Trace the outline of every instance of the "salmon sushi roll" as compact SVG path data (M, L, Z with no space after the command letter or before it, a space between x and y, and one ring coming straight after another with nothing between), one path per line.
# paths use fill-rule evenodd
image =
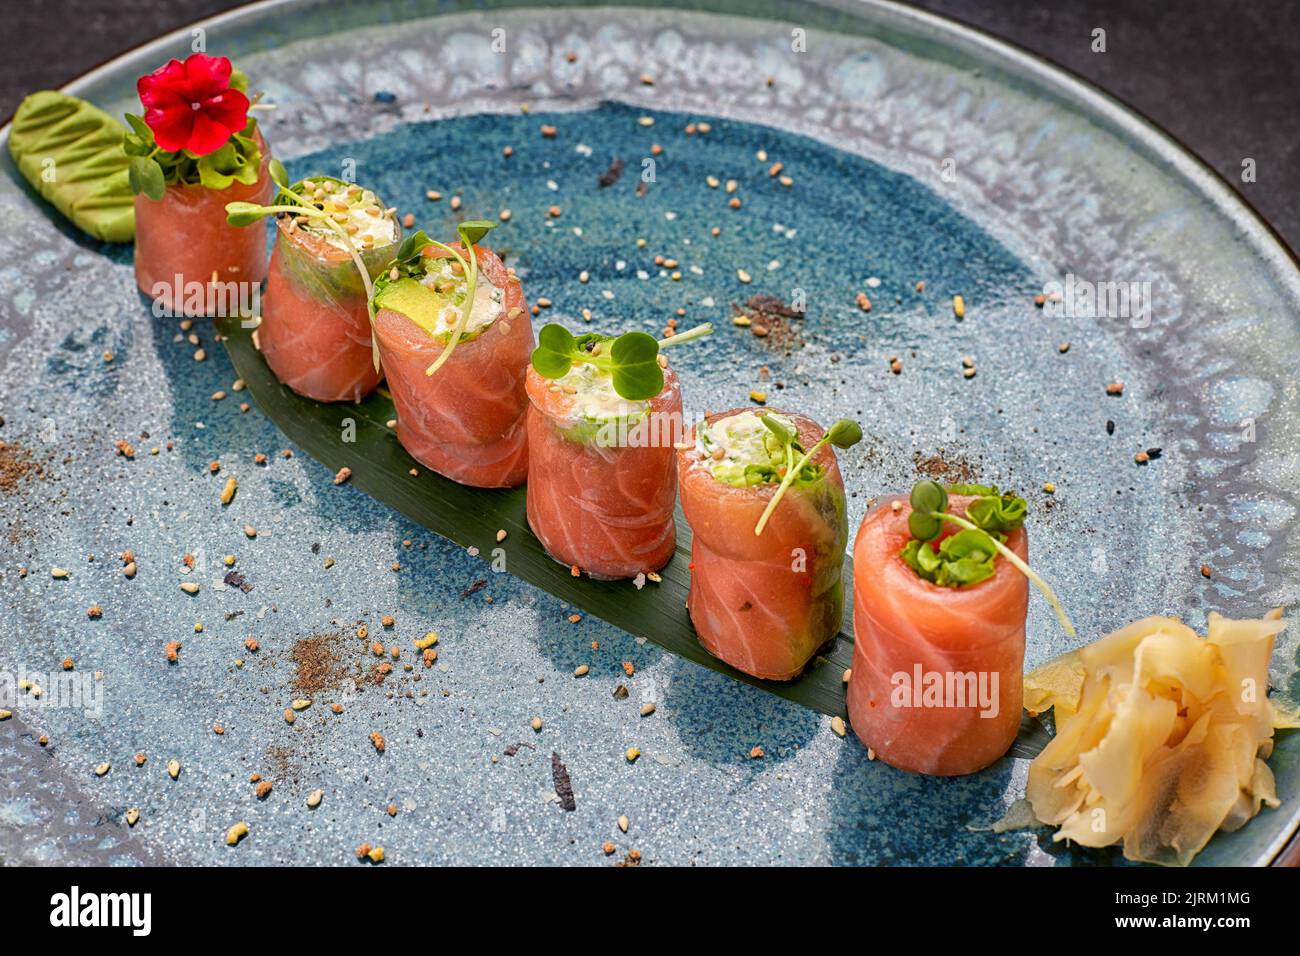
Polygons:
M318 401L359 401L376 388L382 376L376 364L368 305L368 292L352 254L356 251L372 281L397 253L401 226L372 191L331 177L316 176L295 184L289 190L306 202L322 207L350 235L346 241L333 227L320 220L283 211L277 214L277 240L271 259L258 334L259 349L278 379L295 392ZM289 200L282 192L279 203Z
M1073 631L1050 590L1028 567L1028 537L1023 525L1025 501L989 488L956 485L951 496L934 482L921 482L910 497L885 498L865 516L854 545L854 655L847 695L848 712L855 734L885 762L902 769L937 776L969 774L985 768L1003 756L1016 738L1021 716L1025 629L1031 578L1055 606L1068 632Z
M682 434L682 394L675 371L665 369L661 391L646 400L624 400L613 388L610 374L594 366L581 364L554 382L530 367L527 379L530 458L526 503L528 523L553 559L600 579L630 578L662 568L672 558L676 540L674 516L677 487L675 439Z
M226 206L231 203L265 204L275 189L269 173L270 152L254 117L245 77L225 58L195 52L183 62L174 59L136 82L144 116L127 115L132 128L122 144L130 159L136 233L134 268L138 289L155 300L155 314L229 315L247 312L257 287L267 275L266 229L241 229L227 222Z
M134 268L138 289L155 300L155 309L162 315L202 315L229 312L218 303L229 302L230 283L239 283L241 300L249 298L249 291L267 276L267 245L265 228L241 229L228 225L225 206L231 202L266 203L275 189L266 169L266 157L258 179L252 186L236 182L219 191L197 184L168 185L162 199L155 201L142 194L134 196L136 226ZM202 300L193 292L200 289Z
M403 244L404 255L376 285L373 303L375 335L385 376L397 412L396 437L411 456L435 472L463 484L479 487L515 487L527 479L529 458L525 375L535 340L530 317L519 280L490 249L463 241L446 247L418 233ZM466 247L470 248L477 264L467 271ZM468 272L475 269L472 295Z
M702 644L713 656L754 677L783 681L797 677L814 655L839 634L843 613L843 562L848 534L844 487L832 447L822 442L805 467L806 473L790 485L759 535L754 532L781 486L787 455L777 433L763 423L766 417L783 426L799 449L817 447L824 431L817 423L801 415L770 410L761 417L749 408L706 416L677 453L682 510L692 530L689 614Z

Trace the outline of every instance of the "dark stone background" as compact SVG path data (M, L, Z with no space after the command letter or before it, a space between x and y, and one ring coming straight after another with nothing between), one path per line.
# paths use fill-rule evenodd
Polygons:
M1295 0L943 0L920 0L914 5L959 20L1020 45L1083 76L1153 119L1207 161L1275 227L1295 250L1300 248L1300 4ZM0 38L0 116L9 116L26 92L58 85L144 41L235 5L227 0L26 0L5 0L5 31ZM1091 52L1091 32L1097 26L1106 30L1107 53ZM1256 160L1256 183L1241 182L1242 159Z

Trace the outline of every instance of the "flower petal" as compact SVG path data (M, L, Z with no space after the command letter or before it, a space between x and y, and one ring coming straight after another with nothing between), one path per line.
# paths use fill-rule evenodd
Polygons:
M173 59L152 73L140 77L137 81L137 90L142 104L147 108L165 108L185 102L186 69L179 60Z
M232 133L226 127L210 118L204 110L194 112L193 126L186 147L197 156L202 156L220 149L229 139Z
M247 116L250 104L248 98L239 90L227 89L221 93L204 101L200 111L210 119L224 127L230 133L240 132L247 124Z
M146 111L144 119L154 134L157 145L165 151L174 152L184 149L188 145L195 120L199 114L191 109L187 104L167 109L150 109Z
M190 92L196 101L205 100L217 95L228 89L232 68L230 60L225 57L213 57L203 53L193 53L185 62L184 66Z

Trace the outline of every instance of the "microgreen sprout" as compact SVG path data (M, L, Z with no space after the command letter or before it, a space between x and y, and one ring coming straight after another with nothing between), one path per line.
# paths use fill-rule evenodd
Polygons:
M798 433L772 414L765 413L758 416L782 446L785 460L784 472L780 485L768 503L755 527L754 534L760 536L780 501L788 489L797 480L808 482L821 478L822 468L810 462L814 455L828 443L840 449L846 449L858 443L862 437L862 430L856 422L846 419L837 420L812 447L805 453L800 445Z
M377 299L384 289L404 279L414 279L418 282L425 275L424 250L431 247L442 250L452 257L466 281L466 291L460 315L447 343L437 358L424 372L428 376L435 374L448 360L465 333L472 314L479 273L478 257L474 247L497 224L484 220L469 220L459 224L457 229L461 242L461 249L432 239L421 230L407 237L400 246L396 256L385 268L370 298L370 312L372 320L378 308ZM431 301L435 293L425 289Z
M1058 599L1048 584L1003 542L1008 532L1022 526L1027 510L1027 502L1011 493L999 494L995 487L978 485L951 485L951 493L977 496L967 505L965 518L948 512L949 490L933 480L925 479L914 484L910 497L912 510L908 517L908 528L912 538L900 553L904 560L920 577L942 586L956 587L984 580L994 575L993 559L999 553L1037 587L1052 606L1065 632L1074 637L1075 630ZM940 542L937 552L932 543L941 533L943 521L964 529Z
M545 326L539 331L538 344L531 357L532 367L543 377L554 380L564 377L575 364L588 364L610 373L614 390L620 397L632 401L652 399L662 391L664 383L663 371L658 359L660 350L670 346L684 344L710 334L713 330L712 324L706 323L659 341L642 331L631 331L614 338L593 332L576 337L561 325L552 323Z

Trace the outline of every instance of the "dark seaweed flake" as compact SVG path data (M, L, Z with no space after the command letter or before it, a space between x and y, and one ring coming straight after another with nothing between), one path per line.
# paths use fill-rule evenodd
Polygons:
M560 760L558 753L552 752L552 774L556 793L564 810L570 812L576 810L576 804L568 771Z

